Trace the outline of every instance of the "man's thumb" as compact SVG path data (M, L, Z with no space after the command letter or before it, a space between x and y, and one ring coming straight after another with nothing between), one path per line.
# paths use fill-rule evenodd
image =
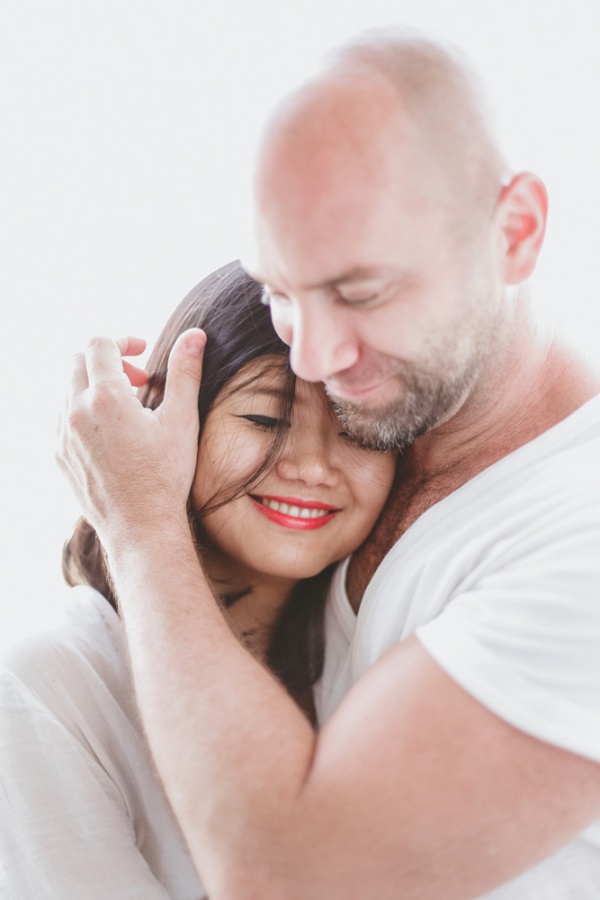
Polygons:
M180 335L174 344L169 355L163 403L161 407L161 416L175 417L175 424L182 425L190 416L197 417L198 395L201 381L203 354L207 336L201 329L193 328Z

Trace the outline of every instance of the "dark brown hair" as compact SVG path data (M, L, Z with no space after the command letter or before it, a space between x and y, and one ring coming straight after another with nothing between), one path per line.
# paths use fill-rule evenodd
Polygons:
M219 269L200 282L182 301L168 320L148 361L149 382L138 394L143 406L154 409L162 403L169 354L177 337L191 326L206 329L208 339L204 354L202 382L198 399L201 428L217 397L233 377L248 363L262 357L280 357L286 375L281 421L288 419L294 399L295 379L288 362L288 348L274 332L269 310L262 302L262 288L245 273L237 261ZM325 596L330 582L333 566L329 566L324 572L299 582L282 611L275 626L267 658L270 667L295 698L305 695L321 674L324 650L323 621ZM99 591L118 612L118 602L110 581L101 545L94 530L84 519L80 519L63 549L62 570L68 585L87 584ZM232 487L226 495L216 496L201 510L194 510L188 505L191 525L199 548L206 542L202 530L202 514L223 505L249 489L272 465L285 439L285 430L283 426L276 433L269 449L259 468L249 479ZM230 607L237 598L225 596L221 600Z

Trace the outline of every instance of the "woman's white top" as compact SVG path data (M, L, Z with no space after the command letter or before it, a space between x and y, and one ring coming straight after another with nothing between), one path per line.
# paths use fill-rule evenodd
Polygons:
M199 900L205 896L190 856L155 771L138 719L120 619L105 599L91 588L64 588L64 601L48 597L49 609L57 624L33 633L3 650L0 659L0 897L4 900Z

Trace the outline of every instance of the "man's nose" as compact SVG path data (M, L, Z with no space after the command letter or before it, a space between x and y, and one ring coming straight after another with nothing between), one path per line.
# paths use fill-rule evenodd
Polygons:
M310 382L324 382L337 373L353 367L358 358L358 343L354 334L343 316L343 311L334 309L331 303L314 299L310 301L293 301L293 309L288 309L285 321L278 322L276 310L273 310L273 318L276 330L290 346L290 360L292 368L299 377Z

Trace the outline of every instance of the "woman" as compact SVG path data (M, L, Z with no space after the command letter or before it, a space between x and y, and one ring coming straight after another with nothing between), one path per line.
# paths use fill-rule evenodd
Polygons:
M197 472L189 499L190 519L204 566L234 632L271 669L312 719L311 687L319 677L322 658L322 610L332 564L350 553L368 534L390 489L394 466L393 456L357 449L341 431L320 386L297 382L287 366L287 349L274 332L258 286L234 262L208 277L186 297L168 322L149 361L150 379L139 395L144 405L155 409L161 402L169 352L179 334L191 327L203 327L208 334L199 404L201 426ZM204 892L154 770L138 721L115 596L104 566L102 550L92 529L82 520L64 551L64 572L74 589L57 624L8 650L1 673L2 719L0 746L0 854L5 868L0 874L0 895L25 900L29 898L200 898Z

